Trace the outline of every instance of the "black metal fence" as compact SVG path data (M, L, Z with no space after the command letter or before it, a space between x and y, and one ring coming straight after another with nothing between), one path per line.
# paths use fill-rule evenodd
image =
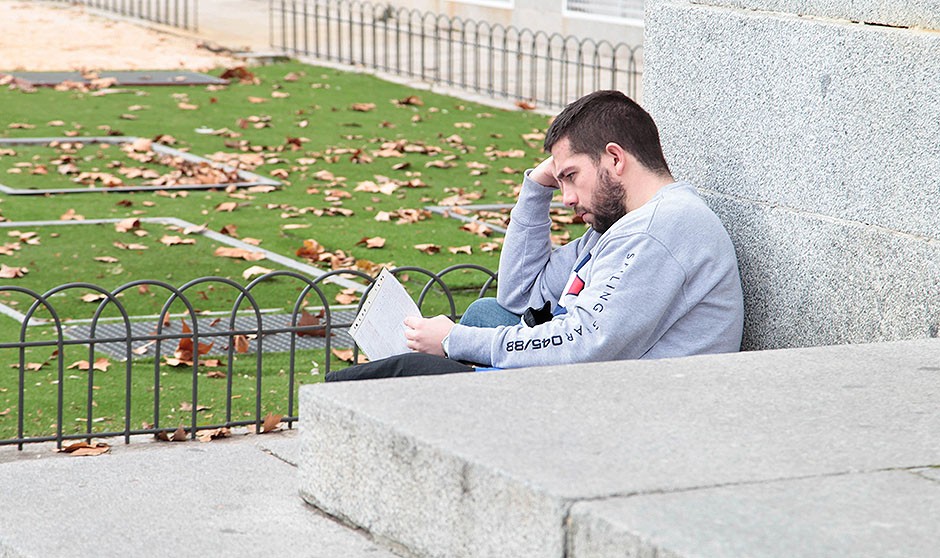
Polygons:
M178 288L157 280L137 280L110 290L88 283L69 283L41 293L17 286L0 286L0 296L7 304L17 296L23 309L18 340L0 342L0 358L6 357L0 391L8 394L6 410L0 409L0 419L16 419L15 435L0 436L0 446L54 441L61 449L63 441L123 436L127 444L133 435L161 435L182 431L192 439L201 431L238 427L261 429L274 413L289 427L298 420L294 395L303 370L297 359L302 347L322 352L323 368L316 373L326 375L336 357L358 361L358 349L345 332L359 308L347 306L344 312L332 309L324 289L337 280L349 285L349 279L361 285L360 308L374 279L363 271L340 269L315 278L291 271L270 271L244 286L223 277L201 277ZM463 302L487 295L496 280L495 272L474 264L459 264L435 273L419 267L398 267L390 271L412 285L418 306L424 311L430 306L458 320L457 283ZM255 296L264 284L295 281L298 293L295 305L278 315L267 315ZM132 292L166 292L167 298L159 314L143 320L130 314L122 300ZM66 292L83 291L97 304L90 320L63 319L56 311ZM235 303L216 318L198 310L199 295L209 289L231 289ZM122 363L123 372L112 371L109 356ZM210 387L214 392L212 414L206 412ZM323 309L315 316L305 310L306 305ZM37 356L53 351L43 363ZM182 307L182 318L170 311ZM76 353L88 360L71 361Z
M59 0L71 4L77 4L127 17L135 18L175 27L194 31L198 30L198 0Z
M642 47L553 34L380 4L350 0L270 0L271 46L294 55L304 55L323 60L364 67L401 76L457 88L492 97L529 103L540 108L559 108L584 94L599 89L617 89L639 101L641 95Z

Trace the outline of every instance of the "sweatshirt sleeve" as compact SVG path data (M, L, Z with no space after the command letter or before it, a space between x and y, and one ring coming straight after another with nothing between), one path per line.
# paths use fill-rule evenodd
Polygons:
M510 215L510 221L500 257L497 292L497 300L502 307L521 315L530 305L539 307L549 299L555 305L574 265L583 237L553 252L551 242L551 224L549 209L555 190L543 186L529 179L529 169L525 174L519 198Z
M684 291L685 273L676 260L660 242L644 233L633 234L604 240L605 247L599 245L592 267L590 280L565 313L548 322L531 328L523 324L493 328L479 328L457 325L450 332L450 358L489 366L507 368L635 358L639 358L655 343L675 314L687 311Z

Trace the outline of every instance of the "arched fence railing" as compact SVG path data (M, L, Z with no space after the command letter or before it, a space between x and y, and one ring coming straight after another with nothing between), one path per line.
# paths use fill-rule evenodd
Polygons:
M642 47L530 30L357 0L270 0L271 47L295 55L304 55L323 60L362 67L461 89L491 97L530 103L540 108L559 108L584 94L599 89L618 89L639 102L641 95Z
M198 0L57 0L71 4L77 4L127 17L139 19L183 29L198 31Z
M7 397L0 414L0 446L54 441L60 449L65 441L122 436L127 444L136 434L193 438L203 432L242 426L262 433L271 419L290 427L298 420L295 395L299 385L331 370L340 360L360 362L359 350L346 331L371 289L373 277L363 271L338 269L314 278L287 269L267 273L244 285L223 277L200 277L178 287L156 280L136 280L110 290L85 282L68 283L40 293L18 286L0 286L0 299L27 310L19 316L18 339L0 341L0 401ZM456 320L463 307L476 298L495 294L495 272L474 264L458 264L436 273L419 267L401 267L389 270L403 281L425 315L445 314ZM259 300L267 285L289 285L297 292L296 301L283 310L264 308ZM331 305L328 293L339 278L361 284L358 304ZM65 318L58 309L79 292L96 304L90 319ZM135 293L166 297L157 315L137 316L127 301ZM207 291L229 293L232 304L212 313L198 308ZM320 308L316 316L306 309Z

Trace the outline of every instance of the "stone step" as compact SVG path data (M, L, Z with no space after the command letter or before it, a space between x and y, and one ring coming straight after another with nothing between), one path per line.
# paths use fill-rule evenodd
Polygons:
M646 362L620 362L301 387L300 488L304 500L377 536L395 541L419 556L643 556L742 555L787 556L805 554L877 555L886 548L900 555L920 555L940 542L937 514L913 514L898 524L898 509L940 510L940 482L908 470L940 465L940 340L766 351ZM871 525L882 545L861 553L859 525ZM746 528L775 540L759 546L756 536L738 536ZM852 492L873 497L865 506L853 505ZM635 540L638 554L621 547L624 540Z

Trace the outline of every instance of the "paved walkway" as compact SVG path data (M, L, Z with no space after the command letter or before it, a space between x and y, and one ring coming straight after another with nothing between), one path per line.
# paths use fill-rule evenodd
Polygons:
M256 436L241 436L209 442L158 443L138 440L127 447L114 439L112 453L91 457L77 457L56 453L49 446L33 446L20 453L13 448L0 448L0 557L81 557L218 556L235 557L276 556L393 558L398 555L372 541L364 532L347 528L304 503L297 493L297 455L296 430Z

